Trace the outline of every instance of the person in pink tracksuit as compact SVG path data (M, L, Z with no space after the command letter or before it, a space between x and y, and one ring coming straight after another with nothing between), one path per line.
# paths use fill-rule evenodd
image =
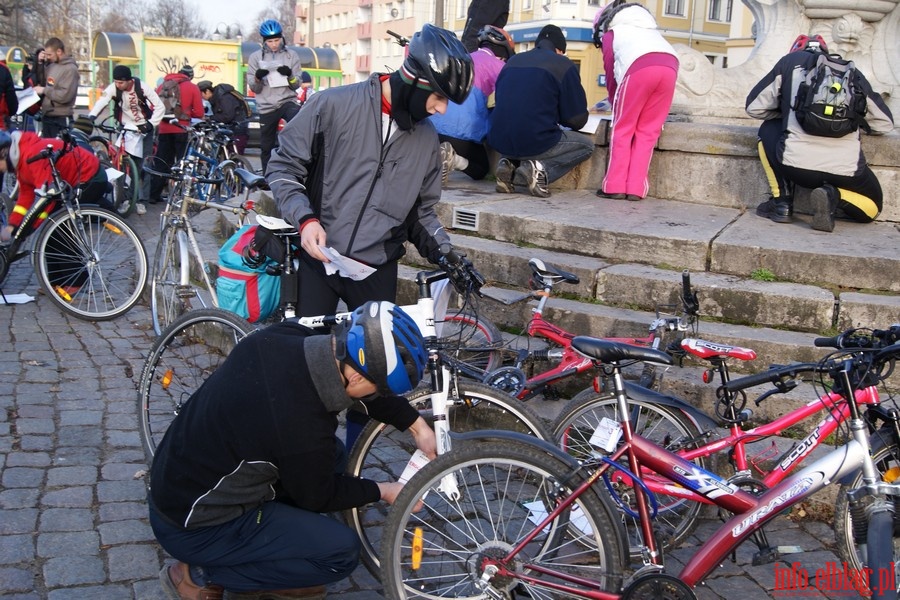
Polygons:
M597 195L606 198L640 200L648 195L648 172L653 149L659 137L673 100L679 63L674 49L663 37L652 14L640 4L615 0L597 13L594 26L594 44L602 49L609 99L613 109L612 131L610 140L608 169Z

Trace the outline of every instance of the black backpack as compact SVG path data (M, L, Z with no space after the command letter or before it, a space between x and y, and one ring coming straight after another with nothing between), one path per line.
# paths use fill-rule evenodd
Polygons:
M800 125L806 133L817 136L839 138L856 131L864 122L867 109L865 92L860 87L859 74L852 61L845 61L839 55L820 53L814 66L808 70L799 86L793 109Z
M147 99L144 93L140 79L136 77L133 78L134 86L134 90L137 97L143 114L146 121L149 122L154 108ZM114 106L114 118L121 123L122 105L122 101L123 91L117 88Z
M213 119L222 123L240 123L249 119L252 113L243 97L230 84L222 83L215 87L214 91L213 106Z

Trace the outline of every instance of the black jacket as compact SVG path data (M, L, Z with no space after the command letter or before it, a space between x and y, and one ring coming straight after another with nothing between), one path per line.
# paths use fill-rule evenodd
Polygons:
M345 407L350 404L331 352L331 336L313 335L310 330L292 323L281 323L250 335L237 345L220 368L195 393L169 428L152 463L150 495L157 512L188 529L225 523L266 502L277 498L310 511L327 512L359 506L381 499L375 482L335 473L340 441L335 438L338 412L330 412L322 396ZM370 416L403 430L409 427L419 415L403 397L389 397L365 404Z

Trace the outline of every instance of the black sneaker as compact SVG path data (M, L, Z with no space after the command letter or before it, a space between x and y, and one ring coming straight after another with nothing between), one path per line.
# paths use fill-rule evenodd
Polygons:
M515 193L515 188L513 183L513 179L515 172L515 165L507 158L501 158L498 163L495 173L496 183L496 191L500 193Z
M792 203L783 199L770 198L756 207L756 215L767 218L778 223L793 223L793 207Z
M810 194L810 200L813 210L813 217L811 223L811 227L816 230L828 232L833 232L835 225L835 218L839 197L839 193L837 189L831 185L827 184L813 190Z

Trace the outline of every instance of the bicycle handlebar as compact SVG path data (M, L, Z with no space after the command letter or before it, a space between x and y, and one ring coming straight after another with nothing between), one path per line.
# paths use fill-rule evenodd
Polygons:
M158 177L174 180L179 180L183 177L177 168L175 172L163 172L153 169L145 162L142 168L142 171ZM212 178L206 178L198 176L192 176L192 180L198 183L205 184L211 184L215 185L223 183L225 181L224 177Z
M800 373L817 371L821 370L819 363L799 363L785 366L775 366L765 371L747 376L731 380L727 382L722 386L727 392L732 393L756 386L768 383L777 383L783 378L796 378Z
M388 30L385 32L397 39L397 43L402 47L406 47L409 44L410 40L404 36L401 35L390 30Z
M814 346L819 347L825 347L838 349L861 348L884 348L900 341L900 324L895 324L885 330L872 330L860 328L852 328L832 337L819 337L814 340Z
M472 291L481 297L481 289L486 283L485 278L476 270L471 262L465 258L465 254L460 254L448 243L443 243L439 248L440 256L437 264L448 273L450 280L457 292L464 295Z

